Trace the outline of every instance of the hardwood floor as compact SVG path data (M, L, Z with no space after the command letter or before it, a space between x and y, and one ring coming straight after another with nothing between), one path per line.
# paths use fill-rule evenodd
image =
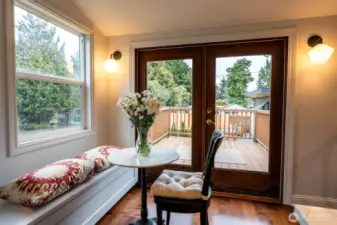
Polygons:
M210 225L296 225L296 223L290 223L288 220L288 216L292 211L291 207L287 206L281 206L263 203L217 197L212 197L211 205L208 212ZM98 222L98 225L127 225L133 222L140 217L140 188L134 188L114 207ZM172 213L170 225L199 225L199 214L180 214ZM148 205L149 217L156 217L156 209L152 199L151 193L148 192ZM165 211L163 217L167 217Z
M238 152L246 163L246 165L242 164L215 162L215 168L231 169L236 170L243 170L264 172L268 172L269 152L262 146L258 143L256 143L251 139L238 139L234 140L225 140L220 147L220 149L233 149ZM179 137L169 136L171 137L164 138L154 145L159 147L169 149L178 150L178 148L182 148L187 151L191 151L191 138L185 137ZM191 165L191 160L187 159L180 159L172 163L175 164ZM184 158L189 158L188 156Z

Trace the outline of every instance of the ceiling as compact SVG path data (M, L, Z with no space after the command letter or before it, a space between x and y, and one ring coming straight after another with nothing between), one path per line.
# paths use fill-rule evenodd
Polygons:
M230 25L253 23L258 22L277 21L293 19L333 15L337 15L337 0L72 0L77 6L95 25L99 29L107 36L147 33L166 31L193 29L207 27Z

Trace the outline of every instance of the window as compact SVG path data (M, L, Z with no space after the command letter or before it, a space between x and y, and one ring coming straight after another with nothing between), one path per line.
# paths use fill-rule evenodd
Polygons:
M15 93L15 102L16 120L15 122L16 128L15 146L34 144L37 142L44 142L63 137L68 138L91 130L90 113L90 74L91 70L90 65L90 35L85 32L81 32L73 26L63 21L35 5L26 1L16 1L14 4L14 14L12 18L14 19L13 39L15 39L15 48L14 52L15 64Z

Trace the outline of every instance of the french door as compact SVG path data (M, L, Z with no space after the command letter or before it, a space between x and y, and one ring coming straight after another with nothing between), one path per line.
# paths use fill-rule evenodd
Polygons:
M213 189L229 193L258 196L262 196L266 199L281 199L283 138L285 103L286 56L287 38L277 38L269 40L250 41L239 43L229 43L207 47L206 74L206 120L213 121L208 123L206 130L207 141L215 128L220 129L224 132L226 139L216 155L214 171L212 178ZM225 95L229 105L224 107L219 106L221 99ZM225 93L221 93L221 85L226 86Z
M161 167L147 169L148 181L152 183L164 169L168 169L190 171L197 171L201 169L203 147L205 143L200 131L204 129L201 119L203 92L199 89L203 84L202 49L193 47L185 47L183 48L174 48L144 49L136 51L136 63L137 67L136 86L136 90L141 91L148 89L159 98L163 105L150 132L151 140L154 146L160 148L164 151L177 150L181 156L179 160L169 165Z
M136 90L141 91L147 89L154 93L163 103L163 107L151 130L151 138L155 146L165 151L176 150L180 155L179 160L167 166L148 170L149 182L153 182L164 169L192 171L202 171L208 144L212 132L216 129L220 129L225 135L225 140L216 154L212 183L213 192L217 194L243 197L252 196L258 199L277 202L281 200L282 180L283 137L285 114L285 101L287 38L274 38L270 39L204 44L200 45L168 47L136 50Z

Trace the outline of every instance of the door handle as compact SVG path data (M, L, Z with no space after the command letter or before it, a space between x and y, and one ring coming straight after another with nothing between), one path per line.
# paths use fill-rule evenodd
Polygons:
M207 119L206 121L207 125L213 125L211 124L215 125L215 121L214 123L211 119Z

